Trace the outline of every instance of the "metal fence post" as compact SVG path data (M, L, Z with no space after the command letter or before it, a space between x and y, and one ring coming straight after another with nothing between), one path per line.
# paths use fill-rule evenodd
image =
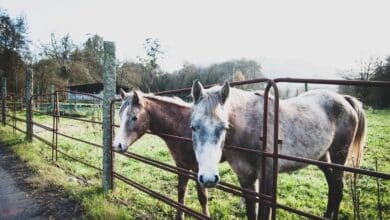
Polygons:
M28 68L26 71L26 88L25 92L26 104L26 140L31 142L32 140L33 129L32 120L32 101L29 100L32 98L33 92L33 73L32 69Z
M113 188L112 171L113 164L112 159L111 122L110 117L110 105L115 96L116 84L116 74L115 67L116 69L115 56L115 43L106 41L104 43L104 69L103 80L104 84L103 103L103 123L102 127L103 131L103 165L103 178L102 182L103 186L103 191L107 192Z
M54 96L55 91L55 87L56 86L52 85L50 87L50 95L51 93L50 98L50 108L52 112L54 109L54 103L55 103L54 99L56 98L54 98L55 94Z
M2 86L1 95L2 101L1 99L2 103L2 122L5 127L6 124L6 102L7 90L6 86L7 80L6 82L6 77L2 77Z
M16 97L18 96L14 95L12 97L12 107L13 105L12 109L13 121L12 119L13 123L13 135L15 135L16 131Z
M54 103L55 121L55 127L52 128L55 129L55 161L57 161L58 157L58 149L57 151L58 145L58 130L60 119L59 121L60 115L60 109L59 100L58 91L55 91Z

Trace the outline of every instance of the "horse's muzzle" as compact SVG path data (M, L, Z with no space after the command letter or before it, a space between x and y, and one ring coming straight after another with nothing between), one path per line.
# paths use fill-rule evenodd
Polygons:
M127 148L126 146L120 143L118 143L118 144L113 146L113 150L121 152L121 153L126 152Z
M209 188L214 187L219 183L220 179L218 175L209 176L201 175L200 175L198 180L200 184L204 187Z

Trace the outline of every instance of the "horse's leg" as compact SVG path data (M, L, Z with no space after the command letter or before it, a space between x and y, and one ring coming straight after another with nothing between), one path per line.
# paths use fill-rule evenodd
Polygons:
M333 197L332 205L333 203L333 216L330 217L333 219L338 219L338 214L340 205L343 195L343 179L344 171L335 169L333 169L333 195L335 195L331 197ZM331 159L333 164L334 163L344 165L346 161L348 153L348 147L347 149L336 151L330 151Z
M355 131L352 129L340 129L340 132L337 133L335 138L329 150L330 156L332 163L343 165L345 164L347 159L349 148L353 140ZM333 206L333 214L332 219L338 219L339 208L343 195L343 179L344 171L336 169L333 169L333 191L334 195Z
M202 187L198 181L196 181L197 192L198 194L198 199L201 205L203 214L210 216L209 210L208 207L208 192L206 188Z
M323 171L328 185L328 199L326 213L325 211L324 217L329 218L331 218L332 212L334 208L333 207L334 193L333 186L333 172L332 168L330 168L319 166L319 169ZM329 162L328 152L326 155L321 158L320 157L320 161Z
M185 202L185 198L187 191L187 186L189 178L190 177L188 177L184 175L178 175L178 203L183 204L184 206ZM176 218L177 220L181 220L184 219L184 214L182 210L178 209L177 208Z
M335 203L333 213L333 219L337 220L338 218L338 214L340 205L343 195L343 179L344 171L339 170L335 170L333 171L334 179L334 190L335 200L334 198Z
M256 210L256 204L255 197L251 195L245 195L246 214L248 219L249 220L256 220L257 213ZM241 187L252 191L256 191L256 187L255 185L256 181L256 177L252 177L248 178L247 176L238 176L238 179Z
M265 174L264 178L260 177L260 181L265 181L265 185L264 183L265 188L264 189L260 189L260 193L271 196L277 196L275 195L271 195L272 193L273 179L272 160L271 158L267 158L266 161ZM271 210L269 206L262 204L260 204L259 209L259 214L258 219L261 220L268 220L270 217L270 212Z

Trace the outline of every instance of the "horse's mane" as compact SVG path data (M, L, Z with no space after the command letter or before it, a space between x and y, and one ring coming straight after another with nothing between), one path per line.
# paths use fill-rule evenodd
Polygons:
M184 101L180 98L175 96L173 97L164 96L160 96L152 94L143 94L143 98L144 97L148 99L172 104L182 107L190 108L193 105L190 103L188 103Z
M217 85L212 87L208 89L206 89L206 91L203 95L203 99L207 98L207 102L204 102L204 106L206 114L207 113L212 113L217 105L220 104L220 94L221 86ZM249 91L244 90L235 88L230 88L229 98L227 99L228 103L231 100L236 99L240 99L236 96L242 95L246 95L255 94L253 95L264 97L264 92L263 90ZM269 99L273 100L274 99L273 95L269 94Z

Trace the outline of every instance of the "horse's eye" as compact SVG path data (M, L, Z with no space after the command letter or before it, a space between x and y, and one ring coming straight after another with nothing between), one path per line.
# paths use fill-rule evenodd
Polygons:
M192 131L194 131L195 133L196 129L194 126L193 126L191 126Z
M134 115L131 119L132 121L136 121L137 119L136 115L135 117Z

